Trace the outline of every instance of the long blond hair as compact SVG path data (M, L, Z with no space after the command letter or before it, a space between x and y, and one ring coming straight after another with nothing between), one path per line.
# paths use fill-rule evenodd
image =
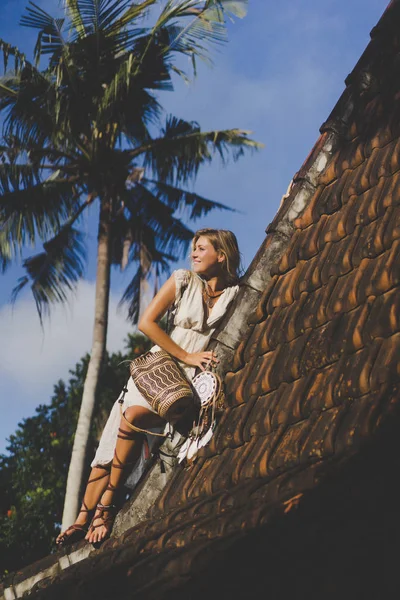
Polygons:
M216 251L219 252L225 256L225 260L222 264L222 268L224 269L229 285L233 285L237 284L240 276L241 268L241 257L236 236L232 231L219 229L207 228L196 231L192 242L192 249L194 250L196 243L201 236L205 236L209 240Z

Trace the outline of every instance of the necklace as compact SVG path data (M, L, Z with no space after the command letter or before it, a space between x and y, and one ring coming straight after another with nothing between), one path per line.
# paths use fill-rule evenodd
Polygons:
M218 298L224 293L225 289L218 292L213 292L209 287L207 283L206 283L203 290L203 298L205 303L208 308L212 308Z

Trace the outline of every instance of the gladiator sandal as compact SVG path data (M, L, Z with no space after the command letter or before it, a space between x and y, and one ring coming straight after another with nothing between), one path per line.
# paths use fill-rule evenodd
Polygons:
M95 545L100 544L110 537L114 522L117 514L120 507L116 504L104 504L100 502L97 504L96 511L88 530L88 533L92 533L96 529L103 526L106 528L107 532L104 538L94 543ZM137 460L130 462L122 462L115 451L114 456L115 462L114 460L111 467L115 469L123 470L128 467L136 464ZM120 428L117 437L118 438L124 441L132 441L137 439L138 435L136 432L126 431ZM113 485L110 481L105 490L105 492L109 491L114 494L119 491L120 485ZM105 516L103 513L109 513Z
M68 527L56 540L56 545L59 547L65 547L77 542L84 538L88 531L93 515L95 508L89 509L85 502L83 500L78 516L82 513L87 513L88 516L86 524L81 524L75 523ZM104 478L109 476L110 469L109 466L98 465L96 468L103 469L106 471L103 475L100 475L91 479L87 482L87 486Z

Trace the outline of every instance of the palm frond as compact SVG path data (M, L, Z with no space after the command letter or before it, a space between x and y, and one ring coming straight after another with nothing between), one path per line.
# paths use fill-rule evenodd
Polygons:
M26 57L24 53L20 52L16 46L13 46L0 38L0 51L3 55L3 62L4 70L6 73L10 56L14 56L14 72L17 73L25 66L26 62Z
M81 25L85 28L87 34L90 34L99 29L99 20L101 12L110 2L112 0L76 0L76 2L72 2L69 0L65 0L65 5L68 7L75 5L75 12L79 12Z
M203 197L197 194L159 181L142 178L142 184L151 190L154 195L165 204L181 214L187 210L189 211L187 216L189 220L194 220L207 215L210 211L215 209L236 212L234 209L226 205Z
M218 153L224 165L229 156L235 161L247 151L256 151L264 146L248 137L251 132L237 129L201 132L199 125L194 122L189 122L171 116L167 119L166 126L162 129L160 137L153 139L148 143L138 148L124 151L131 157L135 158L143 153L145 167L150 167L152 171L160 181L174 185L181 182L185 183L196 178L200 165L211 162L214 154Z
M158 0L146 0L140 4L134 3L130 0L64 0L64 4L71 19L73 28L77 31L79 39L94 33L104 32L108 35L117 34L123 29L129 25L136 19L144 14L147 8Z
M20 75L12 77L6 76L1 79L0 92L0 111L4 113L3 132L3 137L15 140L20 140L19 144L27 148L32 145L42 149L54 134L54 116L50 109L54 95L54 88L47 76L39 71L32 65L26 65Z
M67 301L69 291L70 292L84 273L86 254L83 234L67 225L52 239L45 243L43 252L25 260L23 265L28 274L19 279L17 284L12 293L12 301L14 302L21 291L27 284L31 283L31 287L41 323L44 315L49 313L51 304Z
M9 242L7 238L6 232L2 229L0 231L0 273L4 273L11 263L14 257L13 249Z
M108 23L107 28L108 35L118 33L139 18L145 17L148 13L149 8L158 2L158 0L144 0L139 3L127 3L131 5L126 9L124 13L119 16L116 16L113 20Z
M213 46L219 46L227 41L227 31L223 20L219 18L215 19L215 8L204 9L198 12L195 11L195 15L187 25L180 28L172 38L170 45L165 47L164 51L169 52L173 50L182 53L191 57L193 62L194 71L196 71L196 61L198 57L204 62L211 64L210 52ZM186 8L182 6L182 10L174 10L176 18L185 16L189 13Z
M0 166L0 196L7 194L16 190L20 190L26 187L31 187L40 183L40 174L36 166L28 164L11 164L3 162ZM0 207L2 202L1 197L0 199Z
M170 39L163 47L162 52L168 54L172 51L183 53L191 58L194 74L196 75L196 63L197 57L211 65L210 48L225 42L227 38L225 17L233 15L241 17L245 16L247 8L247 0L208 0L204 1L192 0L167 0L155 24L152 28L147 42L138 65L137 70L141 70L141 64L150 48L163 31L168 31ZM178 21L184 21L186 17L190 17L190 21L184 25L178 25Z
M63 36L63 29L65 18L55 18L48 13L31 0L26 8L27 14L21 18L20 23L23 26L39 30L37 41L34 52L34 55L37 65L42 54L49 54L60 56L62 49L66 47L66 43Z
M132 86L125 98L122 95L119 100L115 102L112 113L118 111L118 116L121 129L128 141L134 146L147 143L151 139L150 126L156 126L159 124L162 111L161 107L155 96L148 91L140 87Z
M77 39L82 39L86 37L86 32L85 28L79 8L79 0L64 0L64 6L68 15L70 19L70 29L74 31Z
M7 237L7 241L17 252L27 245L34 245L38 239L45 239L53 235L71 215L78 207L78 196L73 184L69 182L47 180L47 181L5 193L0 198L0 220L2 224L2 230ZM25 175L26 179L34 179L34 174ZM19 184L22 183L20 174ZM16 179L12 180L17 183Z
M151 276L154 272L155 278L155 285L154 294L157 290L158 280L160 273L170 273L169 263L178 259L177 258L162 252L157 249L151 230L142 230L142 241L134 247L133 259L137 264L137 269L131 281L125 291L120 301L119 306L127 305L127 310L128 318L133 324L137 324L139 316L143 290L143 285Z
M18 92L15 85L15 77L11 78L5 76L0 79L0 101L1 107L6 106L11 101L8 99L16 99L18 95Z
M167 67L159 56L150 61L150 53L148 56L149 60L148 69L143 73L132 76L134 64L134 55L130 54L127 60L123 62L111 81L106 86L98 110L99 117L106 124L113 122L118 123L121 129L131 141L138 143L151 139L148 130L148 124L160 125L161 108L156 96L149 90L170 90L172 85Z
M130 215L129 222L130 229L133 241L136 242L141 239L141 230L145 227L152 232L157 240L157 248L162 251L172 255L185 256L190 242L193 237L193 231L187 227L182 221L173 216L174 210L162 202L144 186L139 183L132 189L127 191L124 197L124 203L126 208Z
M134 276L127 287L119 303L119 307L121 307L125 304L127 305L127 309L128 319L135 325L138 321L139 313L140 309L141 295L141 283L144 279L144 275L140 263Z
M205 9L209 11L214 10L216 14L214 18L218 18L223 19L226 14L229 18L231 15L239 18L243 18L247 15L248 5L248 0L207 0L206 4Z

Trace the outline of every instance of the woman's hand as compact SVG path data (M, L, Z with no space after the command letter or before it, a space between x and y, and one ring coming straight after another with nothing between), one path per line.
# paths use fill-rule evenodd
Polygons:
M217 357L214 351L202 351L204 352L188 353L184 359L183 362L189 366L198 367L204 372L207 368L215 365L220 362Z

